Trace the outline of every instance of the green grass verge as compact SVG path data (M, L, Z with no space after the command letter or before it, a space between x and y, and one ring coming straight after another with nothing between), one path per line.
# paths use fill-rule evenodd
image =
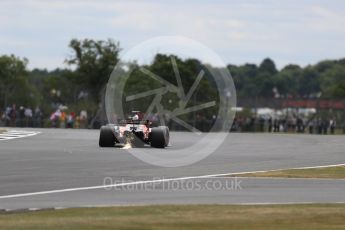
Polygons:
M38 230L43 229L58 230L79 229L83 230L94 229L206 229L308 229L345 229L345 205L341 204L311 204L309 205L259 205L255 206L237 205L179 205L144 206L97 208L80 208L51 211L41 211L25 213L0 214L0 225L2 230L25 229L33 229Z
M311 169L294 169L282 170L265 172L251 173L241 174L231 175L234 176L255 177L270 177L291 178L326 178L341 179L345 179L345 166L336 166L334 167L317 168Z

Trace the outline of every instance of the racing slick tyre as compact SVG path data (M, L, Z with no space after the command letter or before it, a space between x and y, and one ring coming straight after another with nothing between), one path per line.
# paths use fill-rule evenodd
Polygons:
M102 126L100 131L99 144L100 147L113 147L115 143L115 139L114 134L111 127L107 126Z
M166 126L160 126L158 127L164 130L165 145L166 148L169 144L170 139L169 128Z
M151 147L160 148L164 148L166 145L166 140L165 136L166 130L165 130L160 127L156 127L151 129Z

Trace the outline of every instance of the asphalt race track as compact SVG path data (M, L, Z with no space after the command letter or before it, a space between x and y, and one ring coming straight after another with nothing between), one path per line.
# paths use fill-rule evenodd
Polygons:
M278 203L345 202L345 180L321 179L305 179L233 178L222 175L229 173L313 166L341 164L345 163L345 136L277 134L229 134L226 140L213 154L199 162L188 166L170 168L155 166L143 162L121 148L98 148L98 130L34 129L23 129L27 131L40 131L38 135L15 139L0 141L0 209L12 210L16 209L119 205L209 203L216 204ZM172 145L166 149L152 149L152 151L169 151L191 145L196 139L193 133L171 133ZM101 187L114 182L116 187Z

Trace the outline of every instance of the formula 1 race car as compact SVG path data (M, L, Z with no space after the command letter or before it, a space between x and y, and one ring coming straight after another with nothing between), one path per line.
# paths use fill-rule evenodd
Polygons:
M129 144L135 147L142 147L146 144L148 144L152 147L159 148L164 148L168 146L169 142L169 127L164 126L151 127L152 123L148 120L143 120L143 115L138 111L133 111L131 116L128 119L120 121L118 124L108 124L100 128L99 147L114 147L115 144Z

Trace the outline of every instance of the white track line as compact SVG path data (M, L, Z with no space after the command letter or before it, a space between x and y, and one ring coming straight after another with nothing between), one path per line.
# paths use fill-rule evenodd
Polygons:
M153 180L141 181L121 183L105 185L92 186L88 187L83 187L71 188L55 190L44 191L28 193L17 194L0 196L0 199L18 198L23 197L42 195L61 193L67 192L82 191L100 189L106 189L134 185L153 183L159 183L173 181L179 181L183 180L196 179L215 178L225 176L236 176L242 174L250 173L267 172L283 170L286 169L277 169L275 170L267 170L242 172L228 173L218 174L214 174L199 176L182 177L176 178L161 179ZM305 167L295 168L289 168L292 169L305 169L320 168L340 166L345 166L345 162L341 164L328 165L318 166Z
M0 141L14 139L28 137L36 135L40 133L41 132L33 131L15 130L8 130L3 133L0 134Z
M113 184L85 187L72 188L56 190L44 191L38 192L28 193L9 195L0 196L0 199L14 198L31 196L42 195L60 193L66 192L81 191L89 190L102 189L106 189L120 187L132 185L146 184L151 183L160 183L165 182L182 180L195 179L210 178L214 178L217 176L221 176L230 175L228 174L215 174L213 175L196 176L186 177L174 178L164 179L152 180L142 181L130 182Z

